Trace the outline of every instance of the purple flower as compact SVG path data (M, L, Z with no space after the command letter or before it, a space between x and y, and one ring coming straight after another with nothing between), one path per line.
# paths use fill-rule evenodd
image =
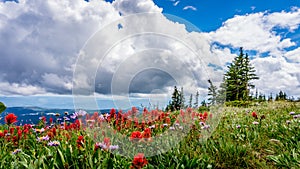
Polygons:
M295 114L295 112L291 112L288 114L293 115Z
M238 129L241 128L241 125L236 125L237 130Z
M256 121L255 121L253 122L252 123L252 124L257 125L260 123Z
M115 150L119 149L119 146L117 145L110 145L108 146L107 144L103 143L96 143L95 146L98 147L99 147L103 150L107 150L108 149L112 151Z
M48 141L50 139L48 135L45 136L37 138L38 143L39 142L44 141Z
M21 149L15 149L12 153L12 154L16 154L22 151Z
M210 125L205 125L200 128L206 130L210 128Z
M96 146L101 148L102 149L107 149L107 145L103 143L96 143Z
M199 122L199 125L204 126L206 124L203 122Z
M60 144L60 142L56 141L50 141L48 144L48 146L59 146Z
M73 115L70 115L71 120L72 119L76 119L77 117L75 113L71 114Z
M288 120L287 119L286 124L290 124L292 122Z
M296 114L298 115L294 115L293 118L295 119L300 118L300 114Z
M83 110L78 110L80 111L76 111L75 113L72 114L74 115L69 116L73 119L78 118L80 118L86 115L87 113L87 112Z
M111 151L119 149L119 146L117 145L110 145L109 148Z
M67 117L64 117L65 122L66 121L69 121L71 119Z

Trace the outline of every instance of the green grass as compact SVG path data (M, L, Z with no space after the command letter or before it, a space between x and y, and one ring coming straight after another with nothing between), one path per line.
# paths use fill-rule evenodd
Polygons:
M175 147L165 153L151 157L147 157L148 163L144 168L251 168L300 168L300 119L294 119L289 113L293 111L300 115L300 103L282 102L274 102L270 103L262 103L257 106L253 106L245 108L229 107L225 107L223 115L217 128L209 138L204 142L200 141L198 136L202 134L197 128L190 130L189 134ZM20 140L16 145L0 137L0 168L129 168L132 164L132 159L122 157L108 151L94 150L95 142L82 130L72 130L72 132L61 130L55 139L60 141L61 145L57 147L49 147L46 142L37 143L35 134L29 134L28 138ZM83 135L85 140L83 148L76 147L76 141L79 135ZM21 153L12 154L12 151L18 148L22 149ZM253 118L251 112L257 112L258 119ZM6 125L2 125L0 131L9 127ZM253 124L254 121L260 122L257 125ZM240 128L236 128L239 124ZM66 137L68 134L70 138Z

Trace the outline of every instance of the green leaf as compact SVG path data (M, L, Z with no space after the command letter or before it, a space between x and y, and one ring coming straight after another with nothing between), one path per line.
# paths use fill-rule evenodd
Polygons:
M20 163L23 167L28 168L29 167L25 161L19 161L19 165Z
M0 103L0 113L2 113L6 108L6 107L1 101Z

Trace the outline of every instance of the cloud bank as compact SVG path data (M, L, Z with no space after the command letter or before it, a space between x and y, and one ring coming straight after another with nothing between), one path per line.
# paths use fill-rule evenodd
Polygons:
M151 21L124 23L116 26L106 37L105 41L109 42L114 31L121 36L126 34L121 31L135 32L141 28L153 27L157 26L157 30L165 29L170 34L179 34L189 46L189 50L176 40L169 38L164 38L153 36L129 38L111 50L100 66L97 61L87 60L84 65L99 69L92 80L83 73L80 82L74 82L84 89L90 88L92 83L96 93L107 95L112 93L112 80L119 80L119 87L128 85L121 79L127 74L136 73L130 81L129 92L136 93L137 96L159 90L160 93L169 93L176 82L170 73L178 72L175 78L186 82L185 87L187 93L195 93L195 90L200 90L204 95L207 91L206 86L207 76L217 83L226 69L226 64L232 60L237 53L237 49L242 45L252 58L252 63L255 67L260 78L255 84L260 91L266 94L283 90L289 95L300 96L300 50L299 43L285 35L299 30L300 20L300 8L294 7L290 11L272 12L267 11L242 15L237 15L223 23L221 27L211 32L188 32L184 25L168 20L162 13L163 9L158 7L151 0L116 0L112 3L99 0L93 0L89 2L82 0L21 0L17 3L13 2L0 2L0 39L5 39L0 41L0 95L20 95L53 94L72 94L73 84L73 73L76 67L77 58L85 44L97 31L122 18L137 13L154 12L160 15L159 20ZM169 65L168 72L152 69L136 71L139 63L156 63L162 67ZM186 62L189 66L188 71L199 72L199 74L195 74L196 84L192 84L192 80L185 76L189 73L179 71L187 69L181 64ZM156 53L154 58L142 49L159 48L163 50ZM195 57L191 53L191 49L205 56L200 59L204 62L195 61ZM205 67L204 63L213 63L222 69L215 70L215 67ZM120 75L124 74L124 76L115 76L117 71ZM129 25L136 23L144 25ZM127 67L122 67L126 63ZM209 71L209 76L205 75Z

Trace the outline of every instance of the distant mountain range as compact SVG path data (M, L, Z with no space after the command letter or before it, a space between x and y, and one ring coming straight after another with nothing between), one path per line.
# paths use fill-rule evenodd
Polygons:
M13 113L18 117L17 120L18 120L17 125L22 124L20 125L28 123L29 124L37 124L39 120L40 117L45 116L48 121L51 116L54 120L58 117L55 116L56 112L60 114L60 118L63 118L65 112L68 112L69 116L75 112L75 110L73 109L50 109L38 107L7 107L5 111L0 114L0 124L4 124L5 123L4 118L8 113ZM110 111L110 109L104 109L102 110L84 110L88 112L86 113L93 114L94 112L105 113L109 113Z

